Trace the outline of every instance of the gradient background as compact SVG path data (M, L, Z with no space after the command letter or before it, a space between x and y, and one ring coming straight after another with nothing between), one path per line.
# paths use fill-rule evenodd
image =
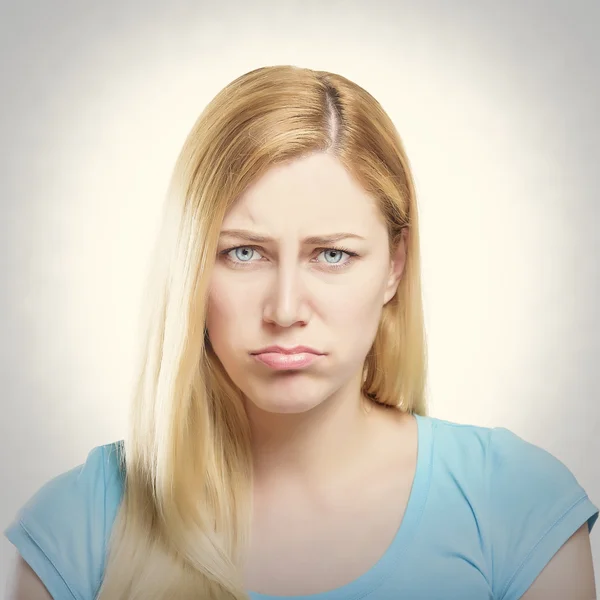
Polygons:
M379 99L398 127L413 166L420 208L425 306L430 352L431 415L459 422L505 427L552 452L568 466L596 504L600 502L599 312L600 264L599 206L600 4L596 1L367 1L238 2L72 1L15 1L0 5L0 76L2 81L0 159L0 365L2 381L0 526L5 527L22 504L48 479L84 461L89 449L124 436L142 284L168 178L185 136L208 101L233 78L262 65L291 64L338 72L356 81ZM12 547L3 536L0 542L0 590L4 588ZM592 541L597 582L600 574L600 534L594 530Z

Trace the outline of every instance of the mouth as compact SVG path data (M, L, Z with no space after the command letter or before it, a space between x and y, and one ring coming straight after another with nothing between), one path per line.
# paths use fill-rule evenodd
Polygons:
M299 345L292 347L286 347L278 345L271 345L250 353L258 362L274 370L296 370L305 368L312 364L326 354L309 346Z
M306 346L300 345L292 347L287 348L282 346L276 345L272 345L250 353L252 355L258 355L268 353L272 354L277 353L284 355L305 354L322 355L325 354L313 348Z
M297 352L293 353L271 352L261 352L253 355L256 360L270 368L276 370L289 370L302 369L312 364L323 356L322 354L317 354L310 352Z

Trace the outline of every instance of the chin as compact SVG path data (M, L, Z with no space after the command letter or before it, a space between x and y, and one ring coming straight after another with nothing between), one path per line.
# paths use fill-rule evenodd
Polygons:
M324 400L324 395L316 393L312 395L304 388L302 392L298 394L292 389L284 390L262 390L247 396L247 401L260 410L267 413L276 414L299 414L307 412L319 406Z
M333 392L330 379L325 380L317 374L311 373L309 368L305 370L272 372L268 377L262 376L247 378L240 387L245 398L245 402L250 405L250 409L254 408L266 413L275 414L299 414L306 413L324 404Z

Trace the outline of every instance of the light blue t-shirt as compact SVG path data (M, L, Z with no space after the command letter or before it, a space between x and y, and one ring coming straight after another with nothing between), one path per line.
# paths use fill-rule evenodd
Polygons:
M293 600L443 600L515 600L521 597L556 552L579 527L587 522L590 533L599 513L569 469L555 457L504 428L488 428L461 424L416 415L418 426L418 451L417 468L404 518L390 546L372 568L352 582L334 590L306 596L295 596ZM92 449L85 463L49 481L26 503L4 533L45 584L55 600L95 600L102 579L107 541L122 496L123 484L117 461L117 442ZM250 592L252 600L278 600L282 598Z

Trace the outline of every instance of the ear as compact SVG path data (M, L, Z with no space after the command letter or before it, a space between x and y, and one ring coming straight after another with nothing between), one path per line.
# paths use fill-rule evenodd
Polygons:
M406 226L401 232L401 236L392 256L390 262L390 268L388 280L385 288L384 299L384 305L388 303L395 295L403 274L406 260L409 230Z

